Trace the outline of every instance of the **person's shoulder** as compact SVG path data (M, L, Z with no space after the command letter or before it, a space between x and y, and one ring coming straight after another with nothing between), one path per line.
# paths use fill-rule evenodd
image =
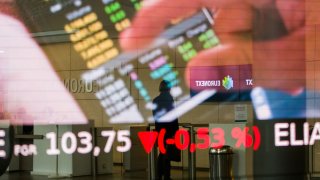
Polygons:
M168 92L164 93L164 96L166 100L174 101L173 100L173 98L171 94L169 93L171 92Z
M153 102L155 102L159 101L160 97L160 95L159 95L153 99Z

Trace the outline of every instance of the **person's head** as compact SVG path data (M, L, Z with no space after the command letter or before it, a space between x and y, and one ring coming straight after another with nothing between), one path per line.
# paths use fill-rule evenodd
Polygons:
M170 90L170 85L169 81L164 80L162 81L161 82L159 86L159 91L161 92L165 92Z

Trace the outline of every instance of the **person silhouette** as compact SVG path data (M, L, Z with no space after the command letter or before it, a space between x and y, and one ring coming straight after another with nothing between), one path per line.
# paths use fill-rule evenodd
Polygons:
M166 131L164 139L164 143L166 140L170 138L174 138L175 135L179 128L178 119L176 119L170 122L159 122L159 117L165 113L162 112L168 112L174 109L174 102L173 98L170 93L170 82L164 80L160 82L159 89L160 94L153 100L153 102L156 106L157 107L153 110L153 114L155 121L155 123L156 131L159 132L164 129ZM171 167L171 161L181 162L181 154L179 149L178 149L173 145L166 145L166 153L164 154L160 152L158 157L157 160L157 179L162 179L163 175L165 180L170 179L171 179L170 175Z

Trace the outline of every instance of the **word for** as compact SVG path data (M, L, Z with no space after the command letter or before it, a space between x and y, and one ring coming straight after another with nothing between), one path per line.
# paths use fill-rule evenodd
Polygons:
M188 150L193 153L198 149L218 148L224 146L226 143L225 136L226 134L223 128L214 128L210 130L207 128L198 128L196 132L196 137L199 143L191 142L190 139L191 138L189 133L187 130L181 129L177 131L174 137L165 140L166 130L164 129L160 130L160 132L151 131L138 133L139 138L146 152L150 153L154 146L157 141L160 153L166 153L166 145L175 145L178 149L183 150ZM248 148L253 147L254 151L259 149L261 141L259 129L255 126L253 126L250 131L250 127L239 128L241 127L236 127L231 130L231 137L236 140L234 147L238 148L243 147Z
M15 156L19 156L21 154L22 156L26 156L37 155L38 153L37 154L37 149L35 145L33 144L26 144L20 145L18 144L14 146L14 154Z
M315 123L313 129L309 127L311 126L307 122L303 124L303 127L298 127L297 128L296 123L276 123L274 127L275 146L299 146L310 145L314 145L314 144L316 140L320 140L320 122ZM302 129L303 131L302 138L297 138L297 133L298 128L304 128Z

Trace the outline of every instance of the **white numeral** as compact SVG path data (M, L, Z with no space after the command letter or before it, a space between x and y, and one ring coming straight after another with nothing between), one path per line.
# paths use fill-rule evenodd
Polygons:
M80 138L80 144L85 145L85 147L80 147L78 148L78 152L82 154L86 154L91 152L93 148L92 141L92 135L88 132L83 131L78 133L78 137Z
M129 137L130 135L130 131L126 130L120 130L119 129L117 138L118 142L122 142L125 144L122 146L118 146L117 149L118 152L126 152L130 150L131 146L131 141Z
M108 138L105 146L104 151L105 153L109 153L112 147L112 145L114 141L116 134L116 132L114 131L102 131L101 134L103 137L107 137Z
M67 133L64 133L61 139L61 147L63 151L67 154L72 154L76 151L77 147L77 138L74 134L70 132L65 132ZM68 141L70 138L70 147L68 147Z
M58 149L57 148L57 137L56 133L52 132L46 134L46 138L50 140L50 149L46 150L46 153L49 155L58 155L60 154L60 150Z

